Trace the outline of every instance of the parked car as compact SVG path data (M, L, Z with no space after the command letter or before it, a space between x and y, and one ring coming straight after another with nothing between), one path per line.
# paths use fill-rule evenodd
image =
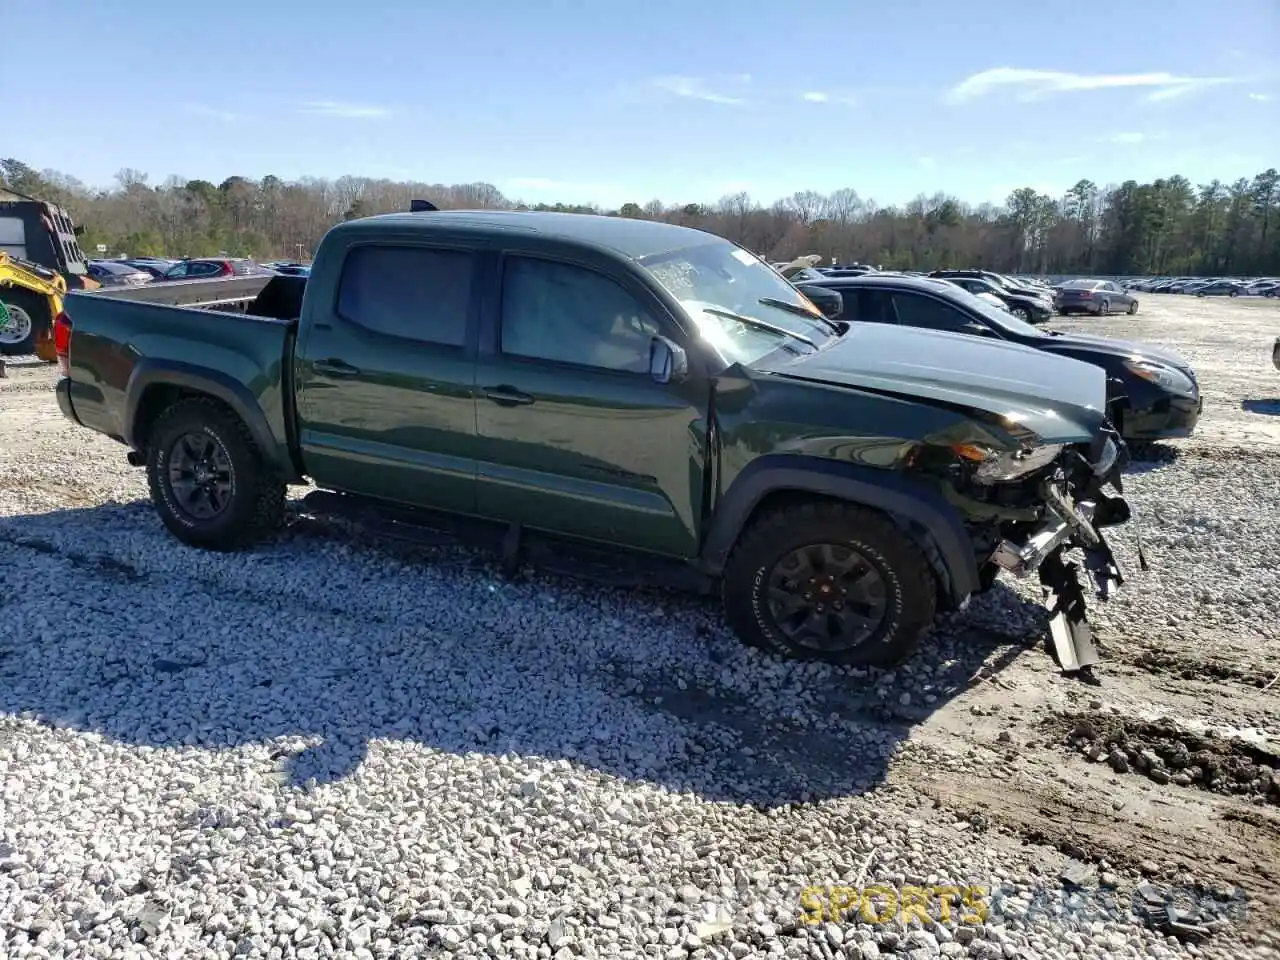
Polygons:
M248 258L206 258L202 259L188 259L177 262L165 272L162 281L205 279L221 277L250 276L255 274L270 275L271 271Z
M1277 336L1276 340L1273 346L1272 358L1273 360L1273 366L1280 371L1280 336Z
M1194 294L1199 297L1214 296L1238 297L1244 289L1244 285L1238 281L1224 280L1218 280L1199 286L1194 290Z
M934 270L928 276L935 278L947 279L968 278L985 280L1006 291L1015 295L1043 300L1047 304L1051 305L1052 299L1052 292L1047 288L1037 288L1018 284L1003 275L991 271L977 270Z
M1139 308L1138 297L1126 291L1113 281L1078 279L1062 284L1058 289L1053 306L1060 315L1067 315L1078 312L1104 316L1114 312L1123 312L1131 315L1136 314Z
M1042 329L989 306L953 284L927 280L869 277L822 284L839 290L844 300L843 321L912 326L1012 343L1094 364L1106 372L1108 380L1107 410L1113 423L1128 442L1190 437L1202 412L1202 400L1195 372L1182 356L1149 344Z
M1039 323L1049 320L1053 315L1052 306L1042 298L1016 294L1006 289L983 279L964 277L949 277L945 280L974 294L982 294L998 299L1013 316L1030 323Z
M119 262L124 263L150 275L153 280L162 278L168 270L176 261L153 258L127 258Z
M119 261L105 260L90 260L87 264L88 275L104 287L111 287L137 285L151 282L152 278L151 274L131 265Z
M405 530L442 511L497 523L508 568L518 570L521 542L546 534L674 560L721 589L727 621L744 641L787 656L843 663L889 664L909 656L938 610L955 608L1004 569L1039 575L1066 602L1056 611L1059 661L1079 665L1090 660L1080 587L1062 554L1078 546L1102 582L1114 583L1115 562L1099 530L1129 519L1117 485L1127 450L1106 419L1106 375L1096 366L1006 341L825 319L774 269L742 247L707 233L663 222L541 212L429 211L350 220L330 228L315 255L311 278L270 277L244 316L135 303L127 296L80 295L57 320L60 408L73 422L124 441L132 464L146 467L156 513L179 540L203 548L236 549L271 533L281 521L286 483L314 482L308 509L348 516L395 518ZM172 284L175 298L199 285ZM301 304L279 291L302 288Z

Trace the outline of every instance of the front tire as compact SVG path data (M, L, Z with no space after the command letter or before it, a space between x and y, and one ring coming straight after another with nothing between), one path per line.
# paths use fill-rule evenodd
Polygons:
M810 502L773 509L756 520L743 532L729 559L722 581L726 621L743 642L791 659L820 661L840 665L890 667L910 657L934 619L938 591L928 563L915 544L884 516L872 510L846 503Z
M1138 311L1139 308L1138 301L1134 300L1129 306L1127 312L1130 315L1135 315Z
M1015 306L1010 311L1013 316L1025 322L1031 322L1031 317L1030 312L1025 307Z
M179 402L162 413L149 432L147 446L147 473L153 504L164 525L181 541L193 547L222 551L239 549L267 536L282 523L286 486L264 463L245 424L217 400L193 399Z

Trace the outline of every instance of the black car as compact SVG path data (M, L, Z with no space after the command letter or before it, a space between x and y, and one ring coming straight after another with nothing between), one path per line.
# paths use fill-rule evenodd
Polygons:
M994 271L976 270L936 270L929 273L929 277L949 280L954 279L967 278L984 280L1006 291L1020 296L1049 301L1053 293L1047 289L1042 290L1018 283Z
M87 271L90 277L106 287L135 286L151 282L152 276L145 271L121 261L103 260L92 260L87 262Z
M1041 323L1051 318L1054 312L1043 299L1014 293L1004 287L983 279L967 277L946 277L945 280L973 294L986 293L996 297L1004 304L1013 316L1030 323Z
M999 309L950 282L932 278L874 275L862 277L828 278L813 283L839 292L844 302L841 321L886 323L999 339L1094 364L1108 373L1108 414L1125 439L1138 441L1190 437L1203 409L1196 375L1185 359L1173 352L1146 344L1037 328Z

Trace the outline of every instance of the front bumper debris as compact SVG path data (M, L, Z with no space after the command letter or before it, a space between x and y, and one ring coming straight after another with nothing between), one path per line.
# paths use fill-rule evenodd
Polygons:
M1101 529L1131 521L1132 511L1122 496L1107 496L1101 488L1108 483L1121 493L1119 475L1122 464L1117 464L1089 493L1087 499L1076 499L1061 482L1046 482L1041 491L1047 509L1042 524L1019 542L1003 539L991 557L991 562L1021 578L1037 572L1042 587L1044 602L1050 613L1050 635L1059 665L1065 672L1077 672L1100 661L1088 621L1084 592L1079 579L1080 565L1065 559L1067 552L1078 547L1083 552L1083 563L1094 582L1097 597L1104 601L1125 581Z

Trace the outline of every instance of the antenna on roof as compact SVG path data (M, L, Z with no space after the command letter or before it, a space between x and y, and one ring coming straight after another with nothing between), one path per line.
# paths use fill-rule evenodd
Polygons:
M410 212L438 212L438 207L429 201L424 199L412 199L410 205Z

